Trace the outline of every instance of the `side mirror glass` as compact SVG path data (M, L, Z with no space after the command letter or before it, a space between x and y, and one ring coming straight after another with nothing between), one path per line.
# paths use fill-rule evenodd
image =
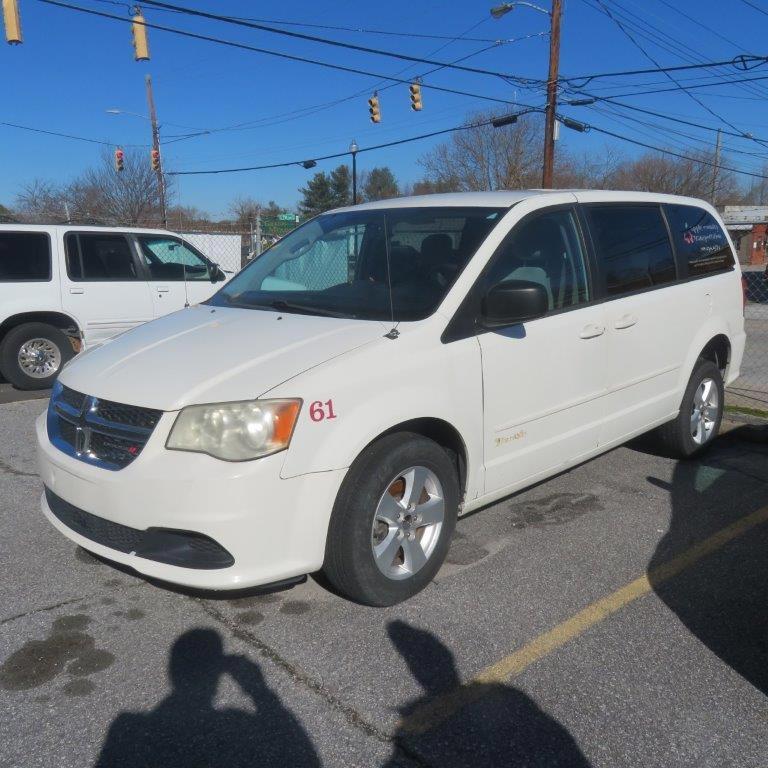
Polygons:
M483 298L481 308L481 323L488 328L495 328L517 324L532 320L543 316L549 311L549 301L546 289L539 283L521 280L507 280L499 283L490 289Z
M211 276L211 282L214 283L226 280L226 276L222 269L216 264L212 264L210 272Z

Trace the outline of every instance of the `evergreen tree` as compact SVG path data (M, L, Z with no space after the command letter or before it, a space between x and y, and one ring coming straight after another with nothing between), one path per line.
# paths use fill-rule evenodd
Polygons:
M299 189L303 199L299 203L299 209L302 215L306 217L311 217L330 209L337 205L333 192L329 176L323 172L317 172L307 184L307 186Z
M369 173L363 187L363 196L365 200L370 201L386 199L399 196L399 189L397 181L393 173L387 166L382 167L375 167Z
M330 179L331 189L334 202L334 207L340 207L347 206L352 204L351 183L352 182L350 168L346 165L340 165L331 172Z

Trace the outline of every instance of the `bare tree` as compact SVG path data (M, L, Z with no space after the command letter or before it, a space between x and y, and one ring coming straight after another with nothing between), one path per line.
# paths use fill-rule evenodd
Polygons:
M112 153L106 150L98 167L87 170L84 174L69 185L68 196L76 216L97 218L106 223L117 223L129 225L158 225L160 218L158 177L152 169L147 152L126 151L124 157L124 170L120 172L115 171Z
M16 209L21 220L28 222L49 221L54 223L67 220L66 205L66 189L49 181L37 178L23 185L16 198Z
M516 124L496 129L490 125L475 125L489 119L490 115L481 113L473 116L469 122L472 127L452 134L449 140L437 145L418 161L425 171L425 182L445 190L460 191L510 189L540 185L542 147L540 117L531 115L520 118Z

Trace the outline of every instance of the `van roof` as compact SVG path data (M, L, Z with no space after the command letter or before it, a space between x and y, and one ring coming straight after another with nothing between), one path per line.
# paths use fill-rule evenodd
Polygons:
M609 190L559 189L527 189L525 190L499 190L495 191L447 193L402 197L370 202L355 206L354 210L406 207L487 207L508 208L524 200L538 196L564 194L570 194L577 202L665 202L710 207L704 201L688 197L646 192ZM337 209L343 211L352 210L351 206Z
M48 230L53 229L76 230L79 232L120 232L118 233L132 232L154 234L174 234L168 230L159 229L147 227L125 226L87 225L59 223L37 223L33 224L21 223L4 222L0 224L0 231L15 231L19 232L28 231L34 232L44 229Z

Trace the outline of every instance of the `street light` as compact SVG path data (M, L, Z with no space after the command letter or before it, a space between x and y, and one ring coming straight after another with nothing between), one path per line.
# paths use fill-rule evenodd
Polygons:
M521 0L516 2L505 2L498 6L493 7L490 11L491 16L495 19L499 19L519 5L520 6L529 7L537 11L551 16L551 12L541 7L531 3Z
M359 148L354 139L353 139L350 145L349 150L352 156L352 172L353 194L353 205L357 205L357 180L356 159L356 155L359 150Z
M547 82L547 103L545 111L544 148L543 156L542 187L546 189L552 188L553 182L556 114L560 42L560 26L562 10L562 0L552 0L552 7L551 11L524 0L516 0L512 2L505 2L490 9L491 16L495 19L500 19L506 14L518 6L528 7L538 12L543 13L550 17L550 35L549 66Z

